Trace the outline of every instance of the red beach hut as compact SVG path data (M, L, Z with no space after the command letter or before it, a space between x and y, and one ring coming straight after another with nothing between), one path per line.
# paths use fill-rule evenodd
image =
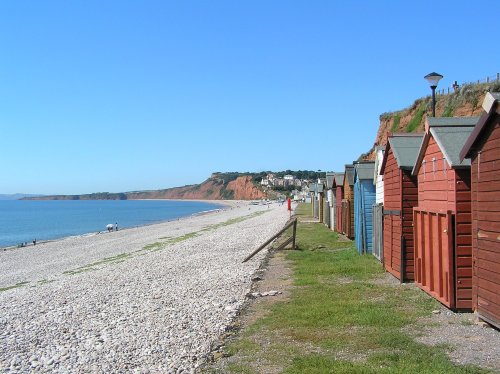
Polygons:
M384 176L384 252L383 261L385 269L402 282L414 281L414 246L413 223L413 208L418 205L418 198L417 177L411 175L423 138L423 134L392 134L388 138L381 167L380 174Z
M345 166L343 189L344 195L342 201L342 210L341 214L342 218L342 233L352 240L354 237L354 165L349 164Z
M460 161L459 154L478 120L478 117L457 117L453 118L427 118L424 137L411 175L418 177L418 207L413 208L414 216L415 281L418 286L449 308L466 310L472 308L472 274L470 164L469 160Z
M472 289L472 308L476 311L480 318L500 328L500 199L498 195L500 190L500 93L488 93L484 99L483 106L486 112L482 115L460 154L461 161L466 157L471 157L472 223L473 268Z

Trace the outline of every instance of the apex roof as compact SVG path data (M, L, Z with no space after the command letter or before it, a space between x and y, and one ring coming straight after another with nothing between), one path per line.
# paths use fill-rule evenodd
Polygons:
M338 187L340 185L342 186L344 182L344 173L335 173L335 183Z
M416 161L412 171L413 175L417 175L431 135L435 140L451 168L465 168L470 166L470 160L466 159L461 162L459 155L464 145L474 128L480 117L447 117L441 118L429 117L426 121L426 132L422 141Z
M487 93L483 102L482 106L485 111L477 123L473 131L470 135L460 153L460 161L464 160L466 157L470 157L472 152L474 151L474 147L476 140L480 137L487 125L491 117L496 113L500 114L500 108L499 104L500 100L500 93Z
M354 165L352 164L346 164L345 167L345 171L344 178L347 178L347 181L350 186L353 186L354 184Z
M359 162L354 165L356 178L355 179L365 180L370 179L368 180L373 180L374 171L375 163L374 161L361 161L363 162Z
M414 168L424 136L424 134L408 134L394 133L388 139L388 143L393 152L396 161L399 168L404 169L411 170ZM384 159L381 171L381 175L384 172L386 159L387 155ZM388 153L388 148L386 152Z
M333 187L334 181L335 173L331 172L327 172L326 175L326 185L327 189L329 189Z

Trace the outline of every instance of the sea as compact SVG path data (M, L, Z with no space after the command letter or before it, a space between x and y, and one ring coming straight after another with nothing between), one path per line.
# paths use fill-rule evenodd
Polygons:
M23 200L0 200L0 247L16 246L23 243L31 244L36 238L37 242L106 231L106 225L118 223L118 228L122 229L173 220L217 209L222 209L222 205L212 203L195 201L151 200L78 200L74 201L58 200L53 201Z

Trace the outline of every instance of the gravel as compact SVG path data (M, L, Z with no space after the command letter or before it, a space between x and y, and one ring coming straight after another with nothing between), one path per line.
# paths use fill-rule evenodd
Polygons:
M264 255L265 250L243 265L241 260L259 245L282 228L288 217L286 206L255 206L233 204L231 209L177 221L98 235L71 238L26 248L0 252L0 287L8 287L20 282L29 282L22 286L0 292L0 372L100 373L104 372L151 373L191 373L207 359L212 344L231 324L251 287L251 280ZM159 250L144 250L145 245L162 243L152 248Z

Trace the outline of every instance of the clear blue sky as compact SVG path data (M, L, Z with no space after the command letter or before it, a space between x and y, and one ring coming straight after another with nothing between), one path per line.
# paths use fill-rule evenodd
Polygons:
M290 1L166 1L63 1L2 1L0 9L0 193L74 194L106 191L113 192L164 188L201 182L214 171L311 170L339 170L373 145L381 113L401 109L431 92L423 76L435 70L445 76L439 87L448 87L455 79L463 83L499 73L500 51L497 46L499 1Z

